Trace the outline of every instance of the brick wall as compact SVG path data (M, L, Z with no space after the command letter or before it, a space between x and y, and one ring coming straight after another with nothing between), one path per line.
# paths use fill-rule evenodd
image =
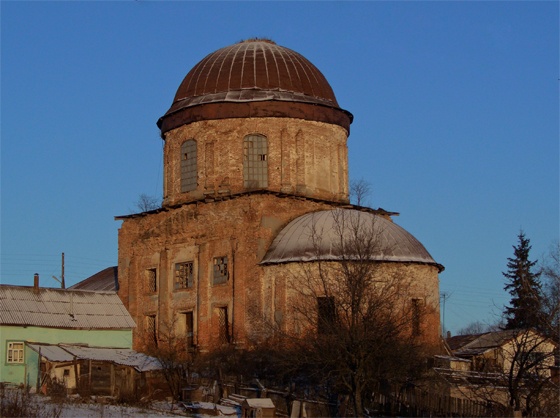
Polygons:
M348 201L347 131L339 126L325 123L287 118L249 118L247 119L229 119L201 121L182 126L165 134L164 165L164 205L171 205L197 199L209 194L221 195L241 192L245 190L243 182L243 141L246 135L259 134L268 138L268 190L336 201ZM192 138L197 142L198 185L195 191L181 193L180 180L181 143Z

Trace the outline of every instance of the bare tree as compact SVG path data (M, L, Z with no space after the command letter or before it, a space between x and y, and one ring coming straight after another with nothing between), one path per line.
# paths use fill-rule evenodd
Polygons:
M290 370L294 379L321 386L326 394L337 394L349 397L353 416L364 416L368 395L393 385L404 385L419 374L422 367L423 352L420 336L422 318L428 308L421 303L412 305L407 282L398 269L387 266L376 257L387 252L389 248L383 248L382 230L375 222L375 217L370 218L355 216L358 211L334 211L333 231L336 238L332 245L333 257L325 258L322 248L323 231L315 230L310 231L316 250L315 262L298 264L289 280L289 288L293 290L291 309L293 321L282 328L280 341L275 345L279 348L279 358L286 354L284 370Z
M468 335L479 334L497 329L497 325L486 324L480 321L473 321L462 328L458 330L458 335Z
M144 193L141 193L136 203L136 208L142 212L144 212L157 209L160 207L160 202L158 198L153 196L150 196Z
M350 181L350 201L354 204L360 206L368 204L367 200L371 197L372 189L371 183L361 177L360 179Z
M140 340L145 342L142 351L158 360L161 370L169 390L174 399L180 400L182 395L181 390L183 386L185 386L194 370L194 365L196 358L196 352L189 344L187 336L178 332L177 319L173 318L160 324L157 330L157 334L153 334L153 330L143 330L144 334Z
M554 342L534 330L507 330L488 334L486 341L492 340L497 346L492 350L485 346L486 354L473 358L474 370L464 373L455 372L447 376L454 378L454 382L462 394L469 399L484 402L492 411L493 415L519 416L523 415L536 416L556 416L560 413L557 396L558 387L552 380L552 371L556 346Z

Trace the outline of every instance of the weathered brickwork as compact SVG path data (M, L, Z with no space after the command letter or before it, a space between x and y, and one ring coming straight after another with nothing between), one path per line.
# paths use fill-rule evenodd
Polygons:
M249 118L247 119L228 119L200 121L183 126L165 134L164 165L164 205L172 205L198 199L206 195L222 195L241 192L245 190L243 179L243 140L247 135L260 134L268 139L268 190L336 201L348 201L347 131L339 126L325 123L287 118ZM197 158L198 176L197 187L195 191L181 193L181 143L194 138L197 144Z
M298 295L289 279L299 267L295 263L260 265L275 236L291 221L306 213L349 205L349 190L347 141L352 115L339 107L331 88L317 69L303 57L293 60L294 52L267 41L251 40L218 51L200 65L185 78L170 109L158 122L164 142L163 206L157 210L118 218L122 223L119 233L119 295L137 324L133 339L134 348L141 350L158 335L177 333L189 338L194 347L204 351L228 341L241 345L267 331L263 324L273 323L289 329L296 326L290 307ZM379 270L381 277L398 276L407 290L402 297L403 306L412 300L421 301L427 312L420 331L428 342L437 342L439 333L438 264L384 263ZM260 74L247 85L239 83L242 74ZM237 60L239 48L243 48L246 59Z
M119 294L138 326L134 336L134 347L141 348L146 315L156 315L160 331L172 325L178 312L193 312L197 345L207 348L218 342L217 309L227 306L232 334L236 341L242 341L248 331L249 313L267 315L265 295L268 284L264 275L265 268L258 264L276 235L290 220L307 212L329 208L330 204L299 198L257 193L209 203L195 202L167 211L124 219L119 232ZM189 289L174 289L174 273L175 263L194 262L194 281ZM228 277L225 283L213 285L213 262L215 257L228 257ZM152 292L148 285L149 269L157 269L157 292Z
M388 283L399 287L398 291L399 297L392 301L395 305L399 304L400 308L395 309L409 310L413 300L420 301L421 313L421 319L419 323L419 333L423 341L434 348L439 344L440 334L439 283L437 266L408 263L380 262L372 271L375 276L375 281L384 285ZM320 263L288 263L284 264L267 266L264 270L264 279L266 296L265 303L268 309L264 309L266 313L265 324L273 324L291 332L299 331L301 324L297 322L298 310L305 308L305 304L298 301L302 293L311 293L306 283L310 282L309 277L319 277L318 269ZM321 289L315 289L312 295L321 296ZM314 309L314 301L310 301L310 309ZM330 263L322 262L323 268Z
M233 339L241 345L246 338L258 338L264 324L271 323L287 325L291 315L289 298L297 298L289 279L302 272L297 263L264 266L258 265L277 233L292 219L309 212L331 208L330 203L292 197L282 197L271 194L256 193L207 203L195 202L170 210L125 219L119 232L119 294L138 325L134 335L134 346L140 350L144 344L146 316L156 315L160 331L175 328L180 314L188 312L193 313L195 342L200 349L207 349L220 343L219 308L226 308L229 316L229 331ZM406 291L403 304L419 298L426 308L422 323L422 334L427 342L437 344L439 333L439 298L438 271L435 266L418 264L386 263L377 270L380 277L398 277ZM175 263L193 262L193 280L189 288L175 289ZM213 284L213 265L215 257L228 257L228 274L225 283ZM157 292L152 292L148 282L149 269L157 271Z

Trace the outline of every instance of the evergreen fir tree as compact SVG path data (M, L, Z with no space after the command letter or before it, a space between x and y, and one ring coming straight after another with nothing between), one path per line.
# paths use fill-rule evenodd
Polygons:
M531 270L538 261L529 261L529 253L531 249L530 240L526 238L522 230L518 236L519 242L517 246L513 246L514 250L514 258L508 258L507 272L501 273L508 279L504 289L511 294L510 306L505 307L504 313L507 321L506 325L506 329L529 328L540 329L542 324L541 295L541 287L539 279L540 273L535 273Z

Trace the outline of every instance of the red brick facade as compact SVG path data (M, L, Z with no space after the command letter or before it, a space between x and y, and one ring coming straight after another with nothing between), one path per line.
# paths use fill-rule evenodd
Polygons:
M347 138L351 115L339 108L333 97L300 99L306 92L279 93L281 109L280 117L239 117L240 112L254 112L247 104L230 101L224 108L215 100L228 100L228 92L214 92L200 99L176 99L172 108L160 121L164 145L164 193L162 209L120 218L118 272L120 297L137 324L134 336L134 348L141 349L148 340L171 330L186 334L192 344L203 351L226 341L241 344L259 333L259 318L288 321L290 292L287 277L293 266L289 264L263 266L259 265L276 235L292 220L306 213L347 205L349 192ZM439 334L439 313L438 268L432 265L392 264L387 269L401 269L414 294L430 307L431 314L424 326L427 340L434 341ZM258 99L247 101L260 109L256 114L270 112L254 88L250 94ZM249 139L257 138L262 149L255 154ZM299 108L290 105L296 102L307 109L298 117ZM331 113L346 119L344 123L330 117ZM225 117L235 106L237 117ZM255 176L249 163L261 170ZM273 50L271 46L260 44L261 48ZM181 108L183 102L192 104Z

